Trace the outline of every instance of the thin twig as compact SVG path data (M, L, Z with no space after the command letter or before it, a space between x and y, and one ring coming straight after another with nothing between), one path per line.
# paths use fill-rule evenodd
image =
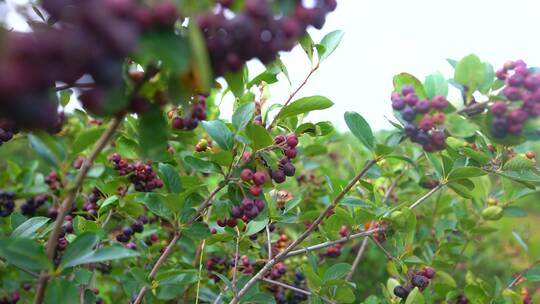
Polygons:
M55 87L55 90L58 91L64 90L72 88L92 88L96 86L96 84L94 83L76 83L72 84L68 84L62 85Z
M382 246L382 244L372 236L370 236L370 237L375 244L380 248L388 259L392 260L396 259Z
M433 188L427 193L423 196L421 197L409 207L409 209L413 209L415 208L424 201L439 190L443 188L445 185L444 183L440 183L435 187Z
M268 260L272 259L272 249L271 234L270 230L269 225L266 225L267 243L268 256Z
M369 160L362 170L352 179L342 191L340 191L333 201L306 230L283 251L267 262L258 273L253 276L243 287L233 299L230 303L233 304L237 304L242 296L259 280L263 277L263 275L277 263L284 258L298 245L310 235L326 217L331 210L336 207L341 200L356 184L367 172L371 167L377 163L377 160Z
M54 259L58 238L66 215L71 211L77 194L82 186L87 174L92 166L95 159L105 147L113 136L123 120L123 115L112 119L107 129L98 141L90 153L85 159L76 177L74 185L68 189L65 199L59 209L59 213L53 227L48 239L46 251L47 255L51 260ZM35 303L38 304L42 303L44 299L45 290L48 282L49 276L45 270L40 276L39 283L36 293Z
M526 273L533 268L539 265L540 265L540 259L530 265L525 269L521 271L516 274L514 279L507 287L507 289L509 289L515 286L523 277L525 273Z
M385 231L381 228L374 229L347 236L336 240L326 242L311 246L296 250L288 252L283 258L287 258L298 255L306 253L312 251L317 250L338 244L347 242L347 241L363 237L369 236L375 233Z
M268 283L283 287L284 288L289 289L296 292L301 293L306 295L311 296L312 293L309 291L292 286L281 282L266 278L263 278L262 281L264 281Z
M199 259L199 266L198 277L196 295L196 304L200 303L199 302L200 286L201 280L202 268L203 262L202 264L203 259L203 255L205 244L205 240L203 240L201 248L201 253ZM187 290L186 293L187 295Z
M236 226L237 237L236 240L236 244L234 258L234 265L233 272L232 285L233 291L236 295L237 289L237 285L236 287L237 281L237 271L238 267L239 251L240 232Z
M476 112L477 111L482 110L487 106L490 101L485 101L483 102L479 102L472 104L457 111L455 111L459 114L472 114Z
M313 67L305 78L303 82L291 93L286 101L278 112L273 118L273 119L269 125L267 126L267 130L270 130L276 122L283 110L291 101L294 97L306 84L309 79L315 71L319 68L319 64L318 64L314 67Z

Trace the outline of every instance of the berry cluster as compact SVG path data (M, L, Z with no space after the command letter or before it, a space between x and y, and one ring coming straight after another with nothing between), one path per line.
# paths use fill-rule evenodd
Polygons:
M275 17L272 12L271 2L267 0L247 0L243 10L230 18L226 16L224 8L228 7L233 1L220 1L221 8L197 18L198 23L203 32L214 72L216 76L224 75L227 71L238 71L246 61L255 58L266 64L275 59L279 51L292 49L297 39L303 35L309 25L320 28L324 25L326 14L336 8L336 0L316 0L314 6L310 8L303 5L301 1L295 1L294 13L290 16Z
M365 223L364 226L365 231L373 230L375 229L382 228L384 229L387 225L383 222L377 222L376 221L369 223ZM374 239L380 243L384 242L386 240L386 236L384 232L385 231L378 231L372 234L373 239Z
M58 179L58 175L56 171L51 171L45 178L45 182L49 187L50 190L55 191L59 189L60 185L60 183Z
M403 286L399 285L394 288L394 293L398 298L406 299L413 288L416 287L422 292L429 284L431 279L433 279L436 273L434 269L430 267L424 267L423 269L414 274L410 280L410 284Z
M159 238L158 234L154 233L153 233L145 240L145 244L148 246L152 246L154 244L158 242Z
M491 111L494 117L491 129L493 136L500 138L504 137L509 134L512 135L521 135L524 123L530 118L540 116L540 74L534 73L528 69L526 63L521 60L507 62L496 74L500 80L505 80L505 85L501 93L506 97L507 101L498 101L492 104Z
M295 158L297 154L296 146L298 145L298 140L297 136L293 133L286 136L281 135L277 135L274 139L274 144L279 146L283 146L283 150L284 156L279 162L278 168L275 170L271 170L271 175L274 182L279 183L283 183L286 179L286 177L294 176L296 169L291 160Z
M152 168L151 164L145 164L141 162L137 162L130 164L127 160L122 158L117 152L113 154L108 156L108 160L114 164L114 168L118 171L119 175L124 176L129 174L129 179L133 184L136 191L141 192L150 192L155 189L163 187L163 182L159 178Z
M250 262L249 257L245 255L243 255L240 259L241 263L241 267L239 268L242 272L246 274L250 274L254 272L254 270L253 266Z
M420 100L416 94L415 89L411 86L403 86L400 92L393 92L391 96L392 105L393 109L400 112L401 117L406 123L404 130L405 134L414 142L420 144L426 152L430 152L442 150L446 147L446 136L443 129L441 128L445 121L445 114L440 111L447 107L448 101L442 96L435 96L430 100Z
M272 268L266 275L266 277L268 277L273 280L276 280L280 278L286 273L287 269L284 263L282 262L277 262Z
M93 186L91 193L87 196L83 205L82 208L83 211L87 212L87 218L90 219L94 219L98 216L97 215L99 207L97 203L102 196L102 195L98 188L94 187Z
M253 199L246 197L242 200L241 205L233 206L230 213L231 218L223 220L217 220L217 224L221 227L229 226L230 227L235 227L239 221L236 220L240 219L245 222L248 222L253 219L257 217L260 212L265 209L265 202L260 199Z
M92 0L85 1L65 0L42 0L41 4L53 21L57 21L54 27L43 24L33 27L34 31L27 33L3 30L0 41L2 48L2 55L0 62L0 117L21 129L43 129L56 133L63 122L62 114L57 111L58 101L54 88L57 81L72 85L84 75L90 75L97 86L82 93L80 99L84 107L90 112L102 113L105 106L106 90L122 86L122 65L125 57L135 49L140 31L151 28L165 26L172 29L178 15L175 5L171 2L165 2L152 9L137 5L136 1Z
M223 257L216 256L212 256L207 260L206 267L207 273L209 278L214 280L216 282L220 280L219 276L218 276L214 273L223 273L229 268L229 264L225 258Z
M280 286L274 284L266 286L268 290L273 293L276 303L281 304L297 304L307 300L309 298L306 294L292 290L287 294L288 289L286 289ZM299 289L306 289L306 283L305 276L301 271L296 271L294 275L294 279L291 285Z
M199 124L199 122L207 119L206 104L206 97L203 95L198 95L194 98L191 110L189 115L183 117L175 115L176 110L171 111L171 116L173 116L171 123L172 128L180 130L194 130Z
M38 208L39 208L47 202L48 198L48 194L41 194L34 197L31 197L27 199L23 205L21 205L21 211L23 215L29 216L33 216Z
M149 220L147 216L143 215L139 216L137 220L129 226L125 226L122 230L122 232L116 236L116 240L122 243L126 243L130 241L131 237L132 236L136 233L142 233L144 230L144 225L148 223ZM134 243L132 244L128 244L128 248L134 249L135 244Z
M15 193L13 192L0 191L0 217L6 217L10 215L13 211L15 206L14 197L15 199Z
M6 297L0 298L0 304L13 304L17 303L20 299L20 293L17 289L16 291L13 291L10 295Z

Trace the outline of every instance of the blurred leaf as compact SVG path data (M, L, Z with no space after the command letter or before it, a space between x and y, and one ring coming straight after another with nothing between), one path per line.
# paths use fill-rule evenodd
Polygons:
M405 304L424 304L425 302L425 300L423 294L419 291L417 287L415 287L409 294L405 302Z
M167 121L161 109L157 107L153 107L150 110L140 115L138 120L139 148L141 155L146 158L154 160L164 160L168 156L167 151L168 128Z
M241 70L234 72L229 72L225 73L224 77L227 82L228 86L228 87L235 97L239 98L240 97L244 94L244 84L246 80L245 78L246 74L245 69L241 69Z
M320 43L320 44L324 46L325 48L324 52L320 55L320 62L328 57L333 53L340 43L344 35L344 32L340 30L335 30L325 35L322 39Z
M299 40L299 42L302 48L308 57L310 61L313 61L313 53L314 43L312 39L308 33L305 33Z
M54 167L58 167L60 162L64 160L66 156L63 146L52 136L44 132L35 132L27 135L31 145L35 152Z
M454 79L459 83L465 86L468 90L468 94L470 95L483 83L484 79L484 66L480 60L476 55L471 54L465 57L458 62L455 69Z
M96 127L98 128L93 128L86 130L84 130L78 134L71 146L71 152L73 156L78 154L85 150L89 147L96 143L105 130L105 127Z
M272 145L273 140L268 131L263 127L257 124L248 124L246 128L246 134L251 141L251 146L256 150Z
M435 96L442 96L447 97L448 93L448 81L439 73L435 74L434 74L427 76L424 85L426 92L428 98L430 99L434 97Z
M232 117L232 122L235 127L237 131L244 129L251 120L254 114L255 108L255 104L254 102L250 102L242 105L236 110Z
M467 178L476 177L482 176L486 174L486 172L479 168L475 167L462 167L454 169L450 172L448 176L448 180L454 180Z
M325 271L323 278L323 283L327 282L331 280L339 279L345 276L350 269L351 269L351 265L346 263L339 263L333 265Z
M50 260L45 253L43 247L33 240L26 238L11 237L9 238L0 238L0 256L4 258L7 262L27 270L37 271L49 269L51 266Z
M191 168L194 170L199 171L205 173L219 173L221 172L221 168L216 163L198 158L189 155L184 158L184 162Z
M57 277L52 279L48 286L46 290L44 302L46 304L71 303L79 303L79 289L74 282L69 281L60 277Z
M160 29L145 31L139 41L139 51L137 55L137 59L141 65L146 66L151 63L154 63L160 61L168 68L172 70L174 74L178 74L187 70L190 58L190 51L187 43L184 38L177 34L172 30Z
M267 217L264 217L264 218L252 220L247 224L245 234L249 236L259 232L265 228L269 221Z
M410 74L406 73L402 73L395 76L394 75L393 81L394 89L396 92L400 92L403 86L407 85L412 86L415 90L415 92L419 99L426 99L427 95L424 87L420 81L417 78Z
M198 73L198 77L201 83L201 89L205 92L209 91L213 82L213 78L208 51L203 35L195 22L189 22L188 28L190 44L191 48L191 53ZM175 56L181 56L179 53ZM183 60L190 60L187 58Z
M446 117L446 125L449 131L453 136L463 138L469 137L475 135L477 129L478 131L478 126L473 123L469 120L457 114L448 114Z
M70 267L75 266L80 264L79 261L82 258L86 256L91 255L94 248L99 242L99 237L94 233L88 233L79 234L73 242L69 244L66 250L63 255L62 260L62 267Z

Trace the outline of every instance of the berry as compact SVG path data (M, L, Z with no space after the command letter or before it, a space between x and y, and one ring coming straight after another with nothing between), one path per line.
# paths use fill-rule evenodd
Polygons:
M431 267L424 267L421 272L423 276L424 276L429 279L433 279L436 273L434 269Z
M429 283L429 279L426 277L422 275L414 275L411 281L412 285L417 287L421 290L425 289L428 285Z
M254 196L259 196L262 192L262 188L259 186L258 186L255 185L251 186L249 190L250 190L250 193Z
M418 97L414 93L410 93L410 94L405 95L404 100L404 102L408 105L412 107L416 105L418 101Z
M405 134L410 137L415 137L418 131L416 125L412 124L413 123L409 123L405 125L404 130Z
M240 206L233 206L231 210L231 216L234 218L241 218L243 214L242 210Z
M274 139L274 144L278 145L286 141L286 140L285 136L281 135L277 135Z
M527 153L526 151L526 156L527 158L533 160L531 159L535 159L536 155L533 151L528 151Z
M286 156L290 159L292 159L296 157L297 153L297 152L296 148L286 148L284 154L285 152L285 156Z
M508 115L508 121L512 123L522 123L528 118L528 114L524 111L520 109L514 109L516 110L512 110Z
M445 108L448 104L448 100L443 96L434 96L432 99L431 104L434 109L441 110Z
M144 228L144 223L142 221L138 220L135 223L131 224L131 228L135 233L139 233L143 232Z
M410 291L406 288L402 286L396 286L393 291L395 296L400 297L398 298L406 299L408 296Z
M295 172L295 166L290 162L289 162L282 166L284 167L282 168L285 175L286 176L290 176L288 177L294 176Z
M441 112L437 112L432 116L433 122L433 123L437 125L441 125L445 123L446 118L445 114Z
M433 127L433 121L430 117L426 115L420 122L418 126L419 126L420 129L426 131L426 132L432 129Z
M277 183L282 183L284 182L286 178L285 174L283 170L274 170L276 171L272 171L272 179Z
M266 174L263 172L255 172L253 176L253 180L254 184L258 186L263 185L266 181Z
M174 117L172 121L172 127L175 129L184 129L184 119L180 117Z
M507 109L506 103L505 103L502 101L497 101L491 106L491 110L494 116L500 117L504 115L506 113Z
M241 171L240 177L242 180L247 182L252 180L254 175L252 171L249 169L245 169Z
M514 101L520 100L522 98L522 94L519 88L507 86L503 89L503 93L509 100Z
M414 120L416 115L416 111L412 108L410 107L406 107L401 113L402 118L406 121L409 122L413 121Z
M401 91L402 95L406 96L406 95L415 93L415 91L414 87L409 85L406 85L402 87Z
M429 101L427 100L421 100L416 104L415 109L417 113L425 113L429 112L431 105Z
M296 147L298 144L298 140L297 136L293 133L286 135L286 141L288 146L292 148Z
M128 236L128 237L134 234L134 233L133 229L129 226L127 226L122 229L122 233L126 236Z
M399 111L404 109L406 105L404 101L404 100L399 97L397 98L392 100L392 108L395 110Z

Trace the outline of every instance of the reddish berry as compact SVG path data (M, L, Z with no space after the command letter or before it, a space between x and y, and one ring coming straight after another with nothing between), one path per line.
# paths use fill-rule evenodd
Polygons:
M286 135L286 141L288 146L292 148L296 147L298 144L298 140L297 136L293 133Z
M252 171L249 169L245 169L241 171L240 177L242 180L247 182L252 180L254 175Z
M263 185L266 181L266 174L263 172L255 172L253 175L253 180L254 184L258 186Z

